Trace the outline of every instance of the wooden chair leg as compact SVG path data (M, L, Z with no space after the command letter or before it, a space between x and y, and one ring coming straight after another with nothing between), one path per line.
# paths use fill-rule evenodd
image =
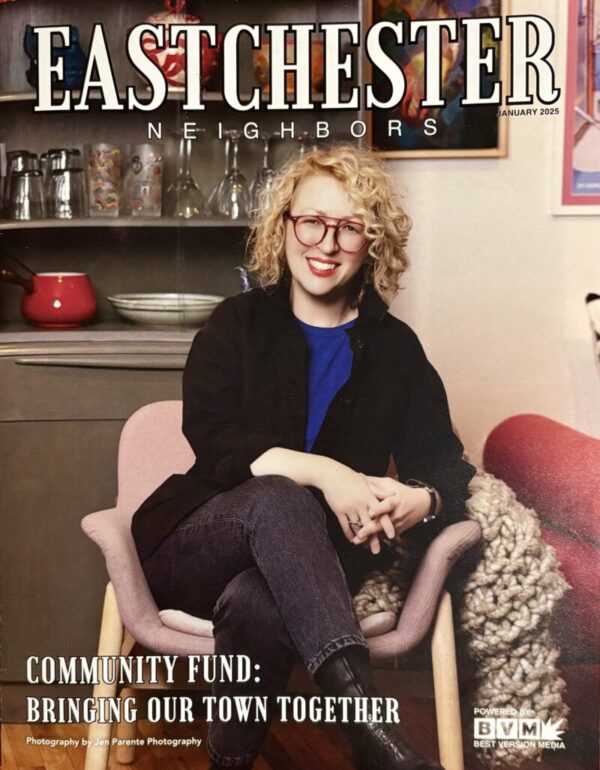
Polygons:
M136 643L136 641L129 631L126 629L124 629L124 633L122 645L120 654L125 657L128 657L131 653Z
M118 741L126 741L135 739L137 734L137 722L128 722L122 719L116 724L116 737ZM121 745L118 743L116 749L116 759L121 764L130 764L134 762L135 758L135 745ZM131 697L135 697L136 691L125 687L120 693L120 697L123 699Z
M124 628L119 613L113 586L109 581L106 589L102 617L98 650L98 656L118 656L122 650ZM88 731L88 746L86 751L85 770L107 770L110 750L111 724L90 723ZM102 682L94 686L93 694L94 698L108 698L116 696L117 684L107 684Z
M137 721L133 722L127 722L123 720L121 712L121 719L116 725L116 738L120 741L134 740L137 735ZM116 759L121 764L130 764L134 762L135 758L135 745L130 746L117 744L116 753ZM133 637L127 629L125 629L121 650L121 655L125 657L130 655L136 642ZM125 688L120 692L120 696L123 700L130 697L135 697L136 693L135 689Z
M460 705L451 598L448 592L444 592L438 608L432 638L432 661L440 761L445 770L464 770L464 761L461 726Z

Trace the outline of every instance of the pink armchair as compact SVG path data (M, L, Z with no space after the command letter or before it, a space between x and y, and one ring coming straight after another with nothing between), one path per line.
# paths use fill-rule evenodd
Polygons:
M118 461L118 500L115 508L90 514L82 520L82 529L102 549L110 579L105 595L98 655L128 655L137 643L157 653L174 655L213 654L212 622L187 616L174 625L167 613L160 613L146 583L130 531L131 516L142 501L169 475L187 470L193 462L193 454L181 431L181 401L166 401L150 404L140 409L128 419L121 436ZM463 762L458 687L450 595L444 591L445 580L458 558L480 539L480 528L476 522L464 521L447 527L431 544L420 566L399 620L390 627L388 613L372 616L363 622L373 661L394 658L414 648L425 637L433 622L432 655L440 756L446 770L462 770ZM92 724L89 731L90 745L87 750L85 770L107 770L110 747L97 740L110 737L111 724ZM101 683L94 688L94 697L115 697L116 685ZM133 756L131 747L120 746L116 758L122 762L132 762ZM133 737L135 724L120 723L119 737Z

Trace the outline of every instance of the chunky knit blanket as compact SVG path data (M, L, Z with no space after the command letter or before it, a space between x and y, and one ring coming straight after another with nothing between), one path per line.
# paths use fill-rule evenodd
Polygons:
M470 484L471 499L467 502L467 515L478 522L482 529L482 557L466 580L457 614L459 640L476 667L476 684L471 695L472 705L481 708L498 708L531 709L539 719L561 721L560 729L566 729L567 707L562 696L566 685L555 665L560 652L548 629L552 609L569 587L561 573L554 549L542 541L537 514L518 502L513 491L503 482L484 472L478 472ZM382 610L401 611L414 567L400 540L397 544L400 560L390 572L370 574L353 601L359 620ZM540 758L541 750L534 748L511 748L478 749L479 758L489 767L504 764L519 766L525 759Z

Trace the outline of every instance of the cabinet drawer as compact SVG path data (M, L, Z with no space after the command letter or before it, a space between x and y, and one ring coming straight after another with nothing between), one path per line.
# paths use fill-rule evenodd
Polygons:
M91 357L85 366L81 360L75 365L33 365L18 363L16 358L6 358L0 361L0 374L2 396L0 410L0 421L116 419L124 420L142 405L155 401L181 398L181 368L134 368L116 368L120 363L114 358L106 360L104 366L94 365ZM156 366L164 365L171 356L156 356ZM137 363L149 367L153 365L151 360L138 358ZM130 357L130 365L136 365L135 357ZM171 367L178 362L168 360Z

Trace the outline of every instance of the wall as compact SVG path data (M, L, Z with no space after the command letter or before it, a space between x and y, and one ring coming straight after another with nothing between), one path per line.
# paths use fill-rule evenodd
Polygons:
M404 278L405 290L395 299L392 310L418 332L429 356L443 378L448 391L453 419L472 458L479 463L485 438L498 422L518 412L539 413L600 437L600 376L594 365L590 331L583 300L588 291L600 292L600 218L552 216L554 167L562 160L552 117L511 118L508 157L500 159L392 160L387 168L405 194L404 203L415 223L409 244L412 266ZM550 19L557 31L558 60L564 58L565 4L542 0L513 0L513 13L537 13ZM560 121L564 120L565 101L563 88Z

